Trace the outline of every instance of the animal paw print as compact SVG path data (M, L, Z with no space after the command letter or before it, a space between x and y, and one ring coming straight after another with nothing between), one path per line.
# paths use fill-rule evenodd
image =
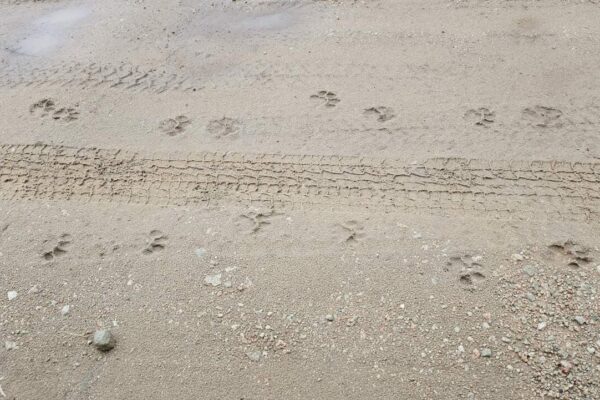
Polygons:
M477 126L487 127L493 124L495 120L495 112L486 108L480 108L476 109L471 109L466 112L464 116L465 120L470 122Z
M352 244L358 242L366 236L363 225L356 221L352 220L341 224L336 225L341 231L341 243L347 243Z
M446 266L445 271L451 271L449 270L457 271L460 284L470 286L486 280L486 276L482 271L482 266L479 262L481 257L473 257L469 255L465 255L461 256L454 256L449 259Z
M563 113L559 110L554 108L537 105L536 106L528 108L523 109L522 113L523 119L527 121L532 125L538 127L559 127L562 125L561 118Z
M176 136L183 132L184 132L185 128L191 124L191 120L185 115L181 115L173 118L166 119L160 122L159 127L161 131L169 136Z
M311 99L318 101L323 104L327 107L335 107L340 101L341 100L337 97L335 93L328 91L324 90L320 91L316 94L310 96Z
M155 252L161 251L166 247L167 236L162 233L161 231L157 230L152 230L149 234L147 241L147 246L142 250L143 254L149 255Z
M568 266L575 269L588 264L593 261L593 259L590 254L590 250L586 247L580 245L568 239L567 241L553 244L548 247L558 256L564 259Z
M67 248L71 246L72 239L71 235L65 233L60 236L57 244L53 248L48 251L43 252L42 256L46 261L51 261L58 257L65 255L67 252Z
M216 120L210 121L207 127L207 131L212 135L217 138L232 137L236 135L240 132L241 128L241 124L239 120L234 119L226 117Z
M70 107L58 107L53 99L43 99L30 106L30 113L38 115L43 118L49 117L55 120L61 120L65 122L69 122L78 119L79 113L76 108Z
M247 220L251 221L251 227L249 233L254 234L258 232L265 226L271 224L270 220L274 217L280 214L272 210L259 212L257 211L252 211L241 215L240 217Z
M364 110L364 114L370 116L372 115L377 117L377 121L381 122L385 122L394 118L395 116L394 110L392 108L383 106L379 106L377 107L372 107Z

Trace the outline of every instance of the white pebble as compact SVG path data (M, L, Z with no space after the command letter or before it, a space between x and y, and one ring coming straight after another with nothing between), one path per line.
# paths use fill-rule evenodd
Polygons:
M17 297L18 293L15 291L8 291L7 296L9 301L11 301L15 299Z

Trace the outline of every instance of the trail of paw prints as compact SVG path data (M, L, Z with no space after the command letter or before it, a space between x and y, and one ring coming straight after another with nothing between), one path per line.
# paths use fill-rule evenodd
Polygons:
M593 261L590 249L571 240L566 240L568 241L554 243L548 246L555 258L557 258L571 268L576 269L587 265Z
M378 122L384 122L388 121L392 119L396 116L394 111L392 108L383 106L376 106L378 107L373 107L365 109L363 113L368 116L375 116Z
M350 220L336 225L337 236L340 238L340 243L354 244L366 237L366 235L364 232L364 226L359 222L354 220Z
M461 256L453 256L448 260L444 269L447 272L451 272L457 275L458 282L466 286L472 286L482 282L487 278L483 271L483 266L479 263L482 257L478 256L473 257L473 256L466 254Z
M272 210L266 211L251 211L240 215L241 221L246 221L250 223L249 230L248 228L247 233L252 234L256 234L267 226L270 225L273 218L282 215Z
M152 230L149 234L146 240L146 247L142 251L142 253L148 255L161 251L165 249L168 237L165 234L158 230Z
M61 235L57 241L46 240L44 243L45 248L51 241L58 244L51 246L51 249L47 250L42 253L42 258L47 261L51 261L66 254L67 250L70 246L72 242L72 236L66 233Z
M176 136L184 132L186 127L191 124L191 120L187 116L183 115L179 115L174 118L165 119L159 123L159 127L160 131L170 136Z
M236 137L241 130L242 125L239 120L226 117L210 121L206 128L209 134L214 137L219 138Z
M59 107L53 99L45 98L31 105L29 110L32 115L35 115L41 118L49 118L66 122L70 122L78 119L79 115L79 111L77 109L77 105L74 107Z
M488 127L492 125L495 121L496 116L495 112L487 108L470 109L465 113L464 118L467 122L476 126L484 127Z
M562 111L554 108L539 105L535 105L537 106L524 108L522 111L522 118L532 126L544 128L549 127L558 127L562 126Z
M340 100L335 93L330 91L322 90L310 96L310 100L311 99L327 107L335 107L340 101Z

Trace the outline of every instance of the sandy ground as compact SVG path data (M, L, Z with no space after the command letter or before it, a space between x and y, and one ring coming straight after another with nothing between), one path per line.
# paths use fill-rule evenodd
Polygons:
M229 1L48 1L0 0L0 399L532 399L600 399L600 241L600 80L600 6L594 1L517 0ZM105 329L115 335L116 347L101 353L91 341L95 331Z

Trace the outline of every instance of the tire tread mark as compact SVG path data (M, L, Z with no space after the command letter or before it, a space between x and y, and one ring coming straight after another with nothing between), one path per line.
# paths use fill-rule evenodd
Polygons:
M600 163L553 161L515 161L438 158L429 160L419 165L407 164L400 161L346 156L328 156L222 153L211 152L168 156L158 154L150 157L129 151L91 148L80 148L46 145L0 145L0 199L65 199L169 205L185 205L224 201L270 203L297 205L316 204L439 210L471 210L498 213L532 213L549 214L568 218L587 219L600 212Z

